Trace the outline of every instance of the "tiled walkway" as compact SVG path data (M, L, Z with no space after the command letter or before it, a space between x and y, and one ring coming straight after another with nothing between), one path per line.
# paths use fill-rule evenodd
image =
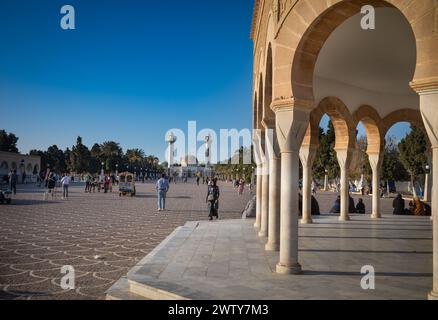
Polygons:
M59 198L44 202L42 191L32 186L19 186L18 193L11 206L0 205L0 299L104 299L106 290L170 234L177 227L183 225L188 221L207 219L206 186L196 186L193 181L187 184L172 185L167 203L169 211L157 213L156 198L153 184L137 184L138 196L134 198L120 198L118 193L106 194L101 193L85 194L82 186L71 187L69 201L64 201ZM220 210L221 218L228 219L241 218L241 212L249 199L248 192L240 198L230 185L221 185L222 200ZM62 276L60 268L65 265L74 266L76 277L75 290L63 291L59 285Z

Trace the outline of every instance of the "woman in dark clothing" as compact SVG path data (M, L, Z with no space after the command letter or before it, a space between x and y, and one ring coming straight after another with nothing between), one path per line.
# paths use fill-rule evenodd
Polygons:
M393 207L394 209L393 214L396 215L404 215L406 214L405 205L405 200L403 199L401 194L398 194L396 198L393 201Z
M335 201L334 205L330 211L330 213L337 214L341 213L340 212L340 204L341 198L339 195Z
M365 209L365 204L363 203L363 199L359 199L358 202L358 204L356 206L356 213L361 214L365 214L366 208Z
M311 215L314 216L321 215L320 210L318 202L314 196L312 196L311 199ZM303 194L299 193L299 215L301 218L302 214L302 206L303 208L302 199L302 195Z
M217 179L213 179L211 183L208 187L208 191L206 199L207 204L208 202L209 210L209 220L213 220L213 217L217 217L215 218L218 219L218 202L220 194L219 188L217 185Z
M356 213L356 209L355 205L354 200L350 195L349 198L349 213Z

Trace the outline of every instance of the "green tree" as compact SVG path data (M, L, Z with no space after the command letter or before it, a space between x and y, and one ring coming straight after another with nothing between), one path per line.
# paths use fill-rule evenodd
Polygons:
M382 166L382 172L381 176L383 180L388 181L406 181L409 179L409 175L405 168L400 160L400 154L398 149L398 145L395 137L390 137L385 140L384 156Z
M412 186L414 186L414 184L419 175L424 173L424 168L427 163L427 159L426 155L427 145L426 138L423 132L418 128L414 126L411 126L411 132L407 134L405 138L401 140L399 145L400 159L406 169L409 173Z
M111 171L115 170L116 163L117 164L119 164L119 167L122 163L123 153L122 149L119 144L119 143L112 141L108 141L101 144L100 149L101 147L101 152L100 161L104 163L106 172L107 171Z
M325 170L329 171L328 172L329 178L333 179L339 177L340 169L337 161L335 149L334 151L336 137L335 136L335 131L333 125L331 121L329 121L328 125L328 129L326 133L322 128L319 128L319 145L315 159L313 167L313 175L318 179L323 179L325 175Z
M19 139L19 138L15 136L16 135L12 133L8 133L4 130L0 130L0 151L4 151L9 152L18 153L17 143Z
M89 150L82 142L82 138L78 136L76 143L76 145L72 147L72 150L70 156L70 165L74 172L79 173L85 173L90 171L90 168L91 154Z

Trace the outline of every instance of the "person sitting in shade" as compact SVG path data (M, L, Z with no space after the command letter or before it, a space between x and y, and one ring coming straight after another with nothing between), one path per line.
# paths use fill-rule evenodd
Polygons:
M366 208L362 198L360 199L359 199L357 204L356 207L356 213L361 214L365 214Z
M414 212L413 212L415 216L424 216L425 214L425 208L423 202L417 197L415 198L414 199Z
M356 209L354 200L349 194L349 213L356 213Z
M393 201L393 207L394 209L393 214L396 215L404 215L407 213L405 207L405 201L400 193L399 193L395 199Z
M334 203L334 204L331 210L330 209L330 213L335 214L339 214L340 212L340 206L341 198L342 197L338 196Z
M311 215L313 216L317 216L321 214L320 211L319 204L318 202L314 196L312 196L311 199ZM302 201L302 195L303 194L299 193L299 215L301 218L302 214L302 209L303 205Z

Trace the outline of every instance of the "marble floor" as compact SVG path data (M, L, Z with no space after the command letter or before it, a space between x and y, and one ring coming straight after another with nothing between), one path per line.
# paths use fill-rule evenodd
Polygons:
M313 225L301 225L299 229L299 258L304 272L299 275L279 275L275 273L275 266L278 261L278 252L266 252L264 248L265 240L258 237L253 227L254 220L235 220L190 222L179 228L147 257L140 262L128 275L129 282L155 288L163 292L169 292L181 298L214 300L235 299L243 300L254 299L399 299L426 299L432 285L432 225L429 217L404 217L385 215L381 220L373 221L367 216L353 216L350 222L339 222L336 216L322 216L315 218ZM371 265L375 271L375 290L362 290L361 281L364 276L361 272L362 266Z

